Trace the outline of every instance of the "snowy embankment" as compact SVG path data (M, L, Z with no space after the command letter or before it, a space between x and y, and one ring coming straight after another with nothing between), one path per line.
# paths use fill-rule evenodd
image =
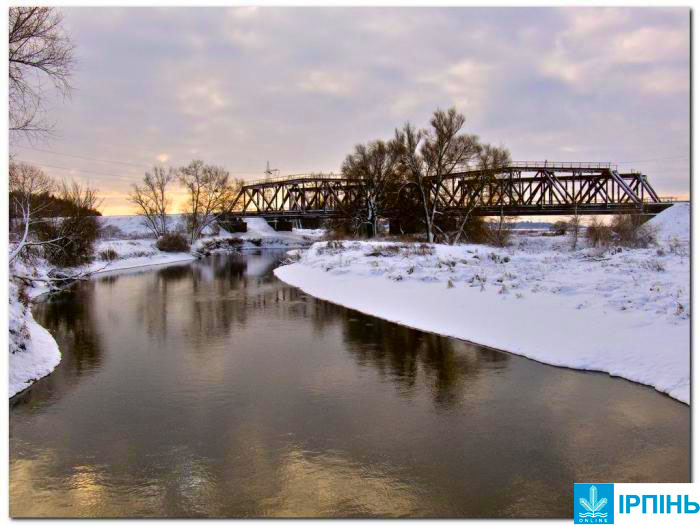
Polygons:
M48 331L37 323L32 316L30 309L28 296L21 297L16 283L11 281L9 287L9 387L9 398L29 386L34 381L50 373L60 363L61 355L56 342Z
M235 250L270 248L291 248L309 245L322 234L324 230L304 230L296 229L291 232L276 232L263 218L248 218L244 219L248 226L248 231L244 233L230 233L222 228L216 227L205 230L206 236L195 243L192 252L165 253L157 249L156 242L140 216L108 216L99 218L102 228L111 233L113 238L99 241L95 247L96 259L86 270L97 273L195 260L197 254L209 244L236 238ZM170 216L171 221L170 226L174 229L181 225L181 215ZM113 260L102 260L100 254L113 250L117 258ZM225 241L223 244L231 248Z
M213 227L205 231L206 236L195 244L192 252L165 253L159 250L150 232L145 226L142 218L137 216L98 217L103 234L110 238L98 240L95 246L95 260L86 266L65 271L68 275L93 274L149 266L194 261L204 245L213 241L236 239L232 246L237 250L272 248L290 248L308 245L323 234L322 230L294 230L290 232L278 232L271 228L264 219L245 219L249 230L245 233L230 233L221 228ZM31 268L20 261L13 263L14 274L33 278L32 286L19 290L19 281L10 280L9 308L10 312L9 398L28 387L35 381L51 373L59 363L61 355L56 342L48 331L39 325L32 316L30 300L49 291L46 280L51 267L43 260L39 259ZM173 229L182 228L182 216L173 215L170 224Z
M277 268L274 273L282 280L314 296L372 315L429 332L456 337L524 356L548 364L586 370L602 371L653 387L687 404L690 398L689 245L689 206L677 205L652 219L660 245L649 249L585 248L571 252L567 238L525 236L516 238L512 247L499 249L482 245L447 246L374 242L316 242L307 252L289 252L298 262Z

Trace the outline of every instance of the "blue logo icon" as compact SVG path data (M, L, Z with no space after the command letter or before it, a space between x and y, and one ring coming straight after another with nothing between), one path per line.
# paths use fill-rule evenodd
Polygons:
M596 484L588 483L576 483L574 487L574 523L579 524L610 524L614 523L614 484L610 483L600 483Z

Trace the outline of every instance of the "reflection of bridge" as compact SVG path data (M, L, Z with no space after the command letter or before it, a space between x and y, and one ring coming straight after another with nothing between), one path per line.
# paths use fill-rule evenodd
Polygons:
M482 170L467 170L444 177L439 188L435 188L436 183L433 178L433 191L437 191L440 210L446 213L457 213L476 197L479 202L474 214L486 216L501 215L549 215L642 213L655 214L670 206L672 202L660 198L649 183L646 176L638 172L618 173L616 166L609 163L576 163L518 162L503 168L489 171L493 175L485 184ZM332 174L317 174L282 177L252 182L243 187L236 198L235 216L259 216L271 219L323 218L338 215L340 208L361 197L361 181Z

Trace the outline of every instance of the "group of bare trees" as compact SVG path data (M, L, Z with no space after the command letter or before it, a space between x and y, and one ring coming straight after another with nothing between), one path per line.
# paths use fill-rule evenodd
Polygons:
M190 245L194 243L208 227L212 225L218 215L233 212L235 200L243 183L239 180L231 178L228 172L222 167L206 164L200 160L195 160L186 166L178 168L166 168L157 166L145 174L141 184L134 184L128 198L131 203L135 205L145 224L157 239L169 234L168 214L172 207L171 191L173 185L178 184L185 190L186 196L185 203L182 209L185 215Z
M55 182L40 169L25 163L11 162L9 172L10 210L10 247L9 262L11 263L21 256L36 254L43 256L51 263L61 267L76 266L88 262L93 254L93 245L98 236L99 225L96 220L97 211L100 201L97 191L89 186L73 182Z
M496 177L499 168L508 165L511 160L507 149L481 143L478 136L463 132L465 117L452 108L446 111L438 109L433 114L428 128L420 129L408 123L396 131L393 140L386 142L380 140L355 146L355 151L346 158L342 166L343 176L358 180L359 198L355 200L350 212L345 214L356 226L367 225L370 234L377 234L378 217L403 213L419 213L428 243L438 240L454 243L462 238L485 186ZM451 221L446 221L440 209L440 192L445 178L468 166L473 169L473 175L468 182L468 189L460 211L453 214Z

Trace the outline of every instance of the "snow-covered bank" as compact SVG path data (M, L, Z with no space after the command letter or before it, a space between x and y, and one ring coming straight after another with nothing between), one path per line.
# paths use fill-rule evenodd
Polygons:
M17 283L10 282L9 289L9 330L10 334L9 343L9 398L28 387L35 381L47 375L60 363L61 355L56 342L48 331L37 323L32 316L29 304L29 297L21 299Z
M298 262L274 270L280 279L316 297L418 329L451 336L515 353L549 364L587 370L602 371L650 386L688 404L690 399L689 246L679 235L663 235L660 246L648 249L583 249L571 253L566 238L540 237L520 237L511 248L499 249L481 245L450 246L346 241L314 244L306 253L296 252ZM678 220L684 213L674 206L654 219L653 226L664 231L678 230ZM685 208L686 225L689 210Z
M291 247L304 245L316 240L323 234L324 230L299 229L295 228L290 232L276 231L262 218L244 218L248 228L246 233L230 233L219 227L216 222L204 230L205 239L214 237L223 238L239 238L246 241L255 241L262 240L263 244L275 245L279 247L287 246ZM98 222L105 233L110 239L124 240L151 239L153 235L146 225L143 218L139 216L134 215L130 216L104 216L98 217ZM181 214L170 214L168 218L168 225L171 231L185 231L185 217Z
M197 241L193 247L192 252L182 252L168 253L160 251L156 246L156 241L142 223L142 218L121 216L115 218L109 217L101 217L103 226L120 227L127 238L120 238L98 241L95 247L96 259L84 271L98 273L154 265L158 265L195 260L200 252L215 251L208 247L219 244L226 247L223 251L268 248L290 248L308 246L322 235L325 230L302 230L296 229L290 232L276 232L263 218L245 218L249 230L244 233L230 233L222 228L216 228L217 233L208 235ZM112 251L116 259L108 260L100 256ZM235 239L236 243L221 242Z

